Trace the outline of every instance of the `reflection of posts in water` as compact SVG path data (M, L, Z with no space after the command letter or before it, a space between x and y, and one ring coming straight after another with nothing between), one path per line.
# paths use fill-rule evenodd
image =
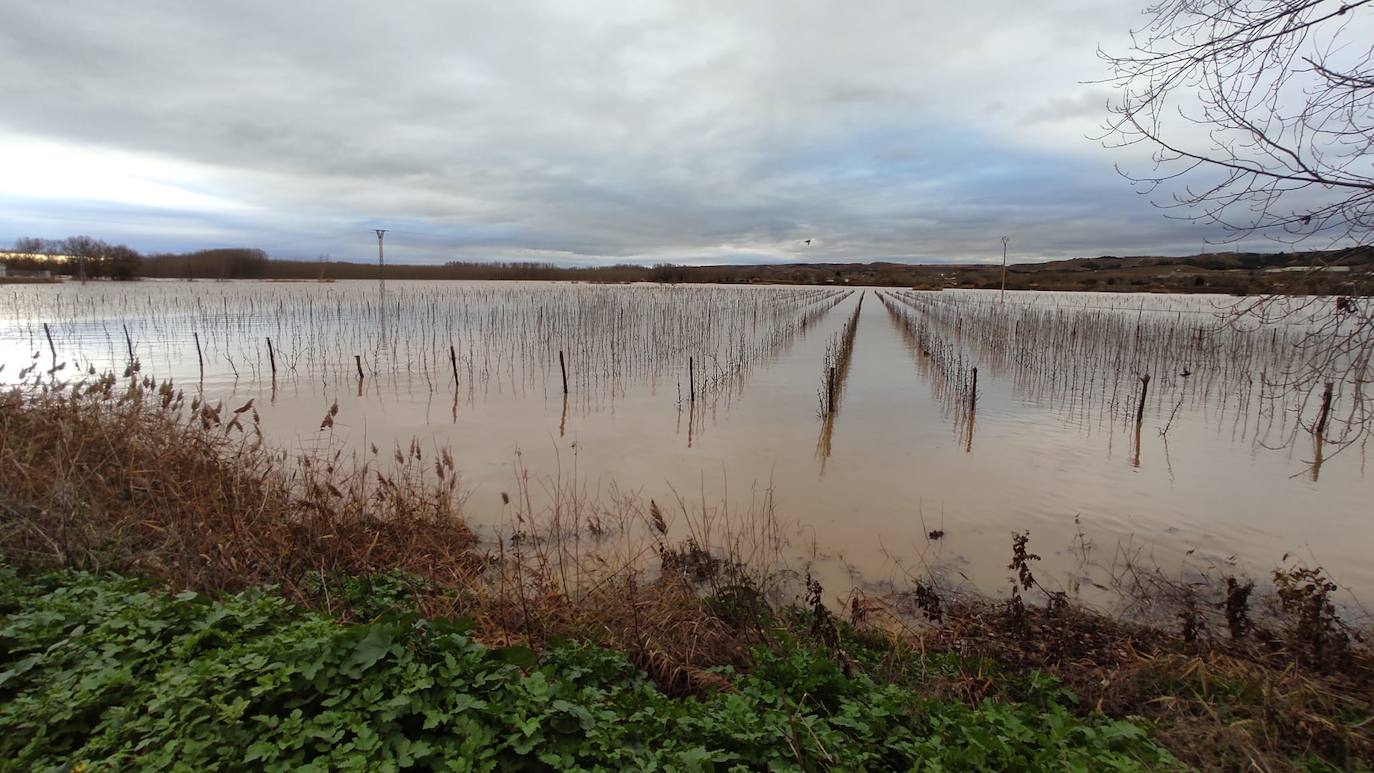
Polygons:
M695 420L695 403L693 400L689 405L688 442L688 448L693 447L693 439Z
M266 341L269 355L269 360L271 368L271 392L270 403L275 404L277 393L277 371L275 359L275 352L270 337L266 337Z
M1142 386L1135 417L1133 466L1139 468L1141 459L1141 438L1143 417L1150 380L1149 374L1143 374L1140 379Z
M1325 430L1328 422L1332 403L1334 386L1334 382L1325 382L1318 421L1313 429L1314 456L1311 471L1311 478L1314 483L1318 481L1321 466L1323 462L1323 450Z
M827 383L827 405L826 410L827 414L833 414L835 410L835 368L831 366L828 370Z
M453 422L456 423L460 390L460 383L458 370L456 362L456 350L451 343L449 352L454 384L454 394L451 411Z
M836 365L828 366L825 372L825 403L821 417L822 424L817 443L817 454L821 460L820 476L824 475L827 464L832 448L833 432L850 370L852 353L863 296L861 295L860 302L847 324L835 359Z
M969 392L966 427L964 431L965 435L965 453L971 453L972 440L973 436L977 402L978 388L978 368L974 366L971 370L971 382Z
M568 407L568 396L564 393L562 401L562 414L560 422L560 437L564 437L565 433L566 422Z
M1330 412L1332 403L1334 386L1333 382L1326 382L1324 388L1318 421L1314 427L1313 432L1314 436L1320 438L1324 435Z
M386 304L385 295L385 285L383 278L379 283L378 319L382 345L384 346L387 340Z
M817 444L817 454L821 459L820 475L823 477L831 451L835 414L830 412L823 419L820 433Z

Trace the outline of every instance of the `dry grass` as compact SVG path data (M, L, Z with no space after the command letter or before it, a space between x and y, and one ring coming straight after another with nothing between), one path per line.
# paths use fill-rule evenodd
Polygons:
M388 472L380 472L368 461L342 461L338 456L290 458L263 448L252 403L231 410L190 400L170 386L106 376L68 385L49 385L36 391L12 390L0 396L0 550L17 564L134 571L158 577L180 587L220 591L277 583L290 596L304 601L309 594L307 578L399 568L448 587L465 582L481 567L473 534L458 517L459 504L451 459L443 456L430 470L417 446Z
M339 589L346 578L391 572L409 579L416 607L427 615L472 617L481 638L491 643L540 645L553 636L575 636L624 650L665 688L683 693L722 683L707 667L745 664L746 640L705 608L702 593L683 571L656 571L666 549L667 523L655 503L651 515L630 495L595 503L574 485L554 481L541 510L524 474L509 515L514 528L483 545L461 518L463 499L451 456L445 451L428 454L417 444L357 460L329 452L291 456L265 449L252 401L233 410L188 398L170 385L139 380L136 372L121 380L109 375L69 384L35 382L0 395L0 555L11 564L37 569L63 567L131 572L159 579L172 587L218 592L276 584L288 597L346 620L363 615ZM691 513L681 501L677 519L690 532L743 555L748 549L712 509ZM338 409L330 408L322 418L326 430Z
M1193 629L1202 635L1184 636L1190 612L1156 584L1154 604L1159 610L1172 604L1177 628L1131 623L1046 596L1046 604L950 596L939 606L939 621L911 622L930 605L916 607L915 593L892 596L880 605L870 598L853 606L864 629L881 632L893 652L888 679L916 682L941 697L973 703L1012 691L1005 675L1041 672L1056 676L1078 696L1081 708L1119 717L1140 716L1155 722L1161 739L1184 764L1201 769L1281 771L1299 770L1301 759L1320 759L1341 769L1365 769L1374 759L1374 651L1368 644L1368 631L1333 618L1323 634L1309 626L1302 607L1263 604L1247 611L1255 618L1238 639L1224 632L1226 585L1207 589L1194 580L1192 591ZM957 654L958 672L934 677L921 673L926 659L903 657L902 652ZM1310 577L1310 572L1280 572L1276 586L1284 588L1288 576ZM1325 659L1313 660L1313 639L1325 642Z
M1293 759L1313 754L1347 768L1374 759L1374 728L1369 727L1370 697L1368 681L1342 679L1303 671L1293 666L1277 668L1251 659L1214 652L1200 654L1164 653L1141 656L1114 669L1103 671L1097 687L1084 683L1077 688L1101 710L1111 713L1136 713L1158 721L1163 739L1185 763L1212 768L1219 759L1236 769L1281 770L1296 769Z

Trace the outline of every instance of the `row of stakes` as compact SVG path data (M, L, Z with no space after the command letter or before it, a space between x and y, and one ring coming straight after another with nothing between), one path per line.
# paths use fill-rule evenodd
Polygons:
M1322 436L1329 419L1334 389L1334 382L1325 382L1318 419L1313 428L1313 435ZM1135 417L1137 432L1142 424L1150 380L1150 374L1140 376L1141 389ZM971 369L971 386L969 396L969 409L976 409L978 371L977 366ZM559 350L559 361L563 395L569 395L568 382L564 350ZM831 367L828 372L827 387L827 406L834 406L835 368ZM266 342L273 381L275 382L277 373L275 350L270 337L266 337ZM203 353L198 332L193 332L201 381L204 377ZM689 357L689 400L695 403L695 387L694 358ZM44 322L43 326L55 368L57 358L56 349L48 323ZM455 385L459 384L459 378L455 348L450 345L450 361ZM123 330L131 364L135 358L132 339L125 325ZM355 354L355 366L359 382L365 378L360 355Z

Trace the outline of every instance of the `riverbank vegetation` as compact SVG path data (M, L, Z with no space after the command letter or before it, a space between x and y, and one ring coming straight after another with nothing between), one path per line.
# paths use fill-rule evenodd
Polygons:
M508 767L843 768L1075 768L1360 769L1374 763L1374 664L1366 625L1339 603L1335 584L1317 567L1289 567L1262 581L1235 576L1175 578L1141 567L1121 573L1116 589L1135 613L1110 616L1038 583L1032 534L1008 540L1013 587L1002 599L956 594L931 577L912 577L909 586L835 599L800 567L781 567L770 554L776 517L765 501L746 525L729 526L689 507L667 508L629 496L592 504L563 493L541 510L518 484L508 494L512 529L482 540L462 521L463 491L451 456L413 444L352 459L327 449L298 457L264 447L253 405L211 405L132 370L125 378L93 375L74 383L37 382L0 394L0 727L0 768L210 766Z

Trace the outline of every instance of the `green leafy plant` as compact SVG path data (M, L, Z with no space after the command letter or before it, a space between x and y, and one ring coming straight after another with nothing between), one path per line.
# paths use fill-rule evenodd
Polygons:
M215 600L194 593L166 594L129 579L71 572L24 578L0 569L0 770L256 768L333 770L656 769L672 770L821 769L1138 769L1171 764L1140 724L1073 715L1065 706L1070 695L1051 681L1041 684L1034 702L946 703L860 673L848 676L821 651L793 643L756 651L750 673L721 672L730 688L687 699L665 696L621 653L574 641L551 641L540 655L521 647L491 649L469 638L470 625L393 611L361 624L342 624L294 605L270 591L248 591Z

